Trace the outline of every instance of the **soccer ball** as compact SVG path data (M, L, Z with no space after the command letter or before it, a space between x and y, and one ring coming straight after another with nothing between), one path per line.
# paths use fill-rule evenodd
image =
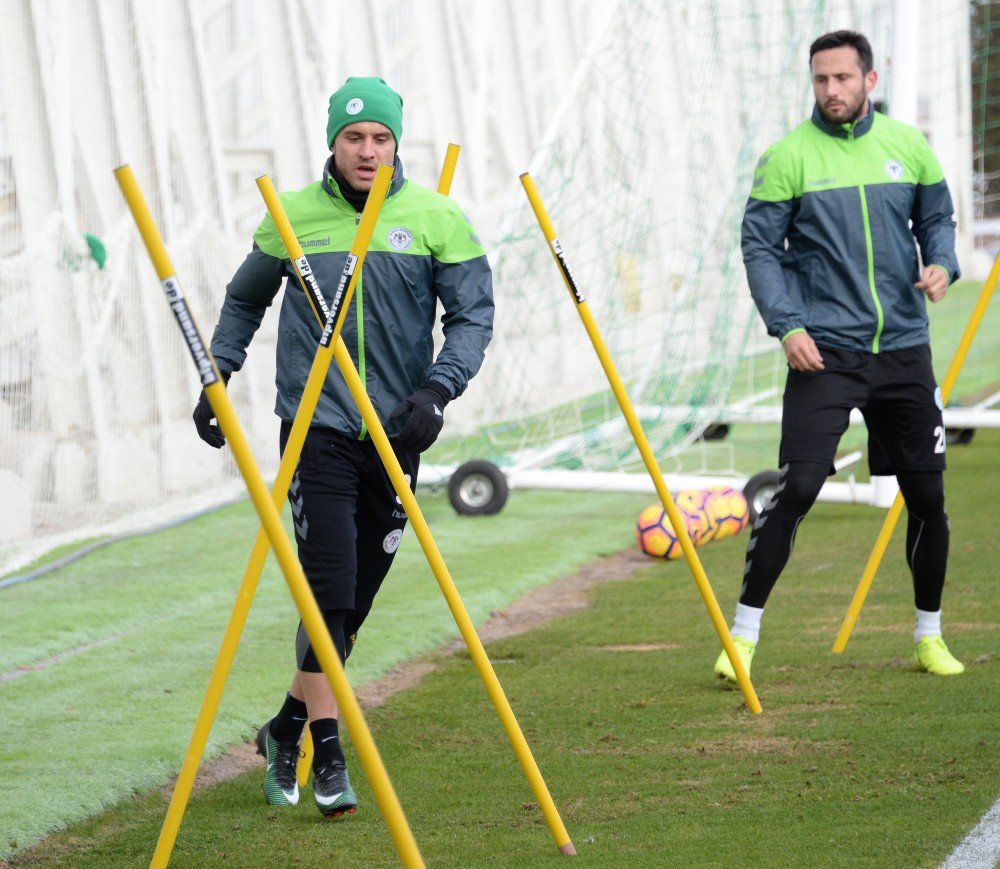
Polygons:
M715 486L708 489L705 510L711 517L716 527L715 539L721 539L738 534L747 525L749 518L749 508L743 493L728 486Z
M635 530L636 538L641 550L648 555L672 560L681 557L683 553L680 542L672 527L668 516L661 503L657 503L648 507L641 512L637 520ZM704 522L704 514L699 515L690 513L678 504L678 508L692 542Z
M716 521L708 507L708 503L711 496L710 491L699 489L681 490L673 496L675 503L682 512L692 520L687 523L688 532L693 544L697 547L711 541L716 537L718 528Z

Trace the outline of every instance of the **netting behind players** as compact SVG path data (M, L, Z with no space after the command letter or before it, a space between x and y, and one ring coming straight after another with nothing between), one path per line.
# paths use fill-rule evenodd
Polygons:
M865 31L872 42L881 79L872 97L884 103L892 90L892 3L748 2L734 4L625 2L587 61L534 159L531 169L558 235L662 466L668 471L746 476L774 465L785 361L776 341L766 336L748 293L739 248L740 223L757 158L767 146L809 116L813 101L807 62L809 45L819 33L845 26ZM433 456L447 466L475 454L510 469L551 468L624 472L641 470L641 459L525 198L507 214L495 262L498 305L496 339L481 378L492 386L475 394L467 435L440 447ZM961 48L966 21L958 4L926 3L921 35L920 123L942 153L961 218L968 206L969 154L955 142L969 141ZM771 425L736 425L725 440L705 440L703 432L718 423L742 423L755 417ZM864 444L865 432L853 428L841 444L845 453Z

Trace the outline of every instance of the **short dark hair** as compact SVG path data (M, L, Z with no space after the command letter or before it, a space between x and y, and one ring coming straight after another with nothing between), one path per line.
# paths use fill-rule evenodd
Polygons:
M873 54L871 46L866 37L860 33L847 30L839 30L822 35L811 44L809 56L810 66L814 55L821 51L847 46L853 47L857 52L862 71L865 75L873 69Z

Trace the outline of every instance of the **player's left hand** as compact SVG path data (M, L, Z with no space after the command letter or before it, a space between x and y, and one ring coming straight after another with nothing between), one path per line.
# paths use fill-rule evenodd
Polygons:
M395 408L389 418L395 420L410 412L409 418L398 436L397 443L406 449L422 453L435 442L443 426L443 409L449 399L445 387L433 381L429 381Z
M949 277L944 270L936 266L925 266L922 272L921 279L914 287L923 292L932 303L936 303L945 297L949 284Z

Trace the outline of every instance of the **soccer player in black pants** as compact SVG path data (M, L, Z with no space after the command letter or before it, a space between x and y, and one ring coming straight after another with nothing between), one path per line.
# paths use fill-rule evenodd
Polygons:
M743 586L732 630L735 645L748 672L756 649L764 606L791 553L798 530L827 477L852 408L860 408L869 430L869 464L872 475L896 475L908 512L906 557L913 579L916 613L914 658L918 669L945 676L965 671L941 638L941 602L949 544L949 528L944 506L945 437L941 399L932 370L925 299L938 303L960 273L954 251L953 204L939 164L920 132L875 111L868 97L877 81L870 44L860 33L838 31L820 37L810 47L810 66L816 103L811 117L764 153L758 164L742 227L742 247L751 293L770 334L781 340L789 366L783 406L779 486L755 523L748 542ZM724 651L715 663L716 674L735 682L734 670Z
M330 97L326 142L331 152L319 180L301 190L282 194L282 203L308 255L313 274L331 302L379 163L394 164L394 173L341 334L411 486L415 486L420 453L430 447L442 429L446 404L461 394L480 367L491 336L494 309L491 270L481 244L456 203L407 179L397 152L402 132L402 98L380 78L351 78ZM397 551L407 518L341 373L332 370L325 382L289 492L300 561L341 660L345 662ZM281 303L276 356L277 414L282 421L280 446L284 449L321 334L272 219L266 216L254 236L254 247L229 284L210 348L225 379L242 367L253 336L286 278L290 281ZM300 623L294 645L296 673L277 713L260 728L256 744L268 763L262 788L269 805L292 806L300 799L295 767L307 718L314 745L313 801L325 817L356 810L341 743L336 699ZM203 393L193 416L200 436L214 447L225 443ZM438 305L442 310L443 342L435 357L432 334Z

